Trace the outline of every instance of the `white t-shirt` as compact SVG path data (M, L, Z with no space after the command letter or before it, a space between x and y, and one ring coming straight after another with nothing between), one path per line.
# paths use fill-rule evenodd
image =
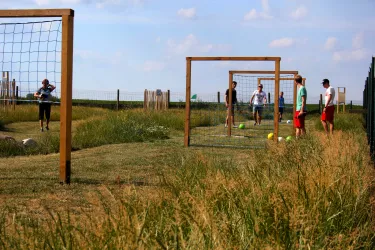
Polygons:
M330 106L334 105L335 91L335 89L331 86L327 88L325 94L325 102L326 106ZM332 97L329 103L327 104L328 99L330 94L332 95Z
M255 90L253 94L254 96L254 105L263 105L264 103L265 98L266 100L266 93L263 91L259 92L258 90Z

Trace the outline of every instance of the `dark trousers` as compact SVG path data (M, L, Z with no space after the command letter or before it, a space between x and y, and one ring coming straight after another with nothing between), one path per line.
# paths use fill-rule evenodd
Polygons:
M50 120L51 107L51 103L40 103L39 106L39 120L44 120L44 114L46 119L46 120Z

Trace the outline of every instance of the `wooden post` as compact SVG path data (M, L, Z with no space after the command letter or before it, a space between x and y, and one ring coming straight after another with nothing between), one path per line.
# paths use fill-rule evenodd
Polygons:
M191 60L190 58L186 58L186 93L185 120L185 129L184 142L184 146L187 147L190 145L190 112L191 112L190 108L191 88Z
M19 90L17 85L16 87L16 100L18 100L19 96ZM17 104L18 106L18 101Z
M117 97L116 110L119 111L119 103L120 97L119 99L120 94L120 90L118 89L117 89Z
M338 86L337 91L338 89L337 94L337 114L339 114L340 104L340 89Z
M350 110L352 110L352 99L350 102Z
M268 93L268 99L267 99L270 105L271 101L271 95L269 91ZM277 94L275 92L275 96L276 95L278 96L278 92Z
M11 86L9 79L6 84L6 105L9 106L10 104L10 84Z
M2 96L4 99L3 103L4 107L4 111L5 111L7 107L6 107L8 103L8 93L9 77L9 71L3 71L2 74L2 79L6 79L2 82Z
M345 109L346 95L346 89L344 86L344 98L345 96L344 105L344 112L345 114Z
M72 92L73 70L73 47L74 11L72 10L69 15L62 15L62 48L61 71L61 89L60 124L60 183L64 183L69 184L71 177L71 133L72 111Z
M280 59L275 61L275 78L274 105L274 141L277 142L278 142L279 123L279 116L278 118L279 110L279 100L278 96L280 91L280 65L281 57Z
M228 124L229 122L227 129L228 127L227 134L229 136L231 136L232 119L232 115L235 115L233 114L232 113L232 106L233 108L232 99L233 98L232 95L233 91L232 88L233 74L231 73L229 73L229 95L228 106L229 104L228 111Z
M295 79L298 74L296 74L298 73L294 74L294 79L293 86L294 84L293 91L293 129L294 131L294 126L295 124L294 119L296 111L297 94L297 86L295 82Z
M324 105L326 104L323 104L322 99L323 101L322 94L320 94L320 100L319 113L322 114L323 106Z
M147 89L145 89L144 92L144 101L143 105L144 111L146 111L146 107L147 95Z
M321 113L321 108L320 110L321 105L321 101L319 99L318 102L318 111L320 115Z
M218 104L220 104L220 92L217 92L217 96Z
M170 90L167 90L167 109L169 109L170 105Z
M16 103L15 98L16 100L15 95L15 88L16 84L15 79L13 79L12 84L12 102L13 112L15 109L15 101Z

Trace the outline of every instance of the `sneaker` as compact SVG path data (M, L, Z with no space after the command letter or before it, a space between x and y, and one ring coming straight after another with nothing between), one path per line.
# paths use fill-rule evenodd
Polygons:
M238 128L238 126L234 125L233 124L233 128Z
M256 121L253 126L256 126L257 125Z
M225 126L226 129L228 127L226 123Z
M43 128L40 128L40 132L44 132Z
M49 128L49 127L45 127L45 128L48 132Z

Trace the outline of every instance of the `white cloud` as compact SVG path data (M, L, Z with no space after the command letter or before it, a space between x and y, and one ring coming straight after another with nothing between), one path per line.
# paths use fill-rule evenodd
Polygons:
M195 8L191 8L185 9L181 8L183 9L178 10L177 14L182 17L188 19L192 19L196 17L196 10Z
M269 10L270 9L269 5L268 0L261 0L263 12L260 12L253 8L249 12L244 15L244 20L246 21L258 19L271 19L274 17L270 15Z
M296 40L292 38L279 38L281 39L277 39L270 42L269 45L270 48L282 48L289 47L293 46L296 42Z
M308 12L307 8L303 6L301 6L296 9L296 10L291 13L291 17L297 20L304 18L307 14Z
M112 6L137 6L141 5L146 1L144 0L29 0L32 2L40 6L55 5L65 5L89 4L93 4L99 9Z
M257 10L255 9L250 10L248 13L245 14L244 19L246 21L257 19L272 19L273 17L267 13L265 12L257 12Z
M366 59L371 56L371 52L367 49L362 48L362 49L349 50L343 51L338 51L333 53L333 59L335 62L346 61L359 61L365 59Z
M326 41L324 47L327 50L332 50L336 47L337 43L337 38L333 37L329 37Z
M196 53L207 53L215 51L220 52L226 52L231 50L231 46L230 45L220 44L203 44L199 41L195 35L191 34L190 33L187 37L180 42L179 43L171 39L167 40L167 45L169 53L173 55L184 55Z
M361 33L357 33L353 38L352 41L352 45L354 49L359 49L363 47L364 39L364 34L363 32L359 32Z
M269 11L269 5L268 0L261 0L263 11L264 9L264 12L268 13Z
M45 5L62 4L78 4L82 2L82 0L34 0L35 3L40 6Z
M102 53L97 51L87 50L82 50L79 49L75 50L74 55L83 60L89 62L102 63L115 65L123 61L124 57L124 56L123 52L119 51L116 52L111 54L107 53Z
M258 13L257 13L256 9L253 9L251 10L247 13L245 14L244 19L245 21L255 19L258 17Z
M148 60L150 61L145 61L143 66L143 70L147 72L154 71L160 71L164 69L165 67L165 63L157 61L152 61Z
M155 43L160 43L161 39L160 35L159 37L157 37L155 41L157 42Z

